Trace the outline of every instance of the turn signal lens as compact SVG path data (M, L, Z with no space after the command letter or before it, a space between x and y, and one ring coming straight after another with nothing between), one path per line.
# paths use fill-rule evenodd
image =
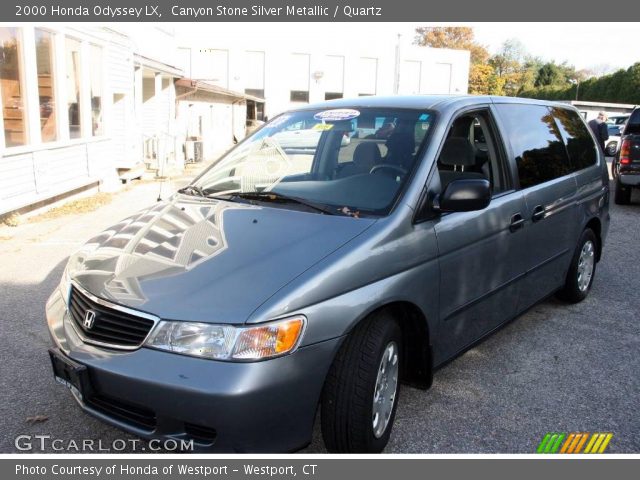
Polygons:
M246 329L240 332L236 341L232 357L238 359L261 359L284 354L293 350L297 345L303 329L304 323L303 317L296 317L277 322L273 322L268 325Z

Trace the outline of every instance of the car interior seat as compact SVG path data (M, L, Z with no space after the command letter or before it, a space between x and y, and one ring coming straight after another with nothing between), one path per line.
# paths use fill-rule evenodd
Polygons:
M446 140L437 163L445 168L439 171L443 191L451 181L462 179L486 179L487 177L482 173L470 170L476 167L476 159L475 150L468 138L452 136Z
M342 178L358 174L368 174L373 167L381 162L381 155L379 147L375 142L363 141L357 145L354 151L352 162L344 164L344 166L338 172L337 178Z

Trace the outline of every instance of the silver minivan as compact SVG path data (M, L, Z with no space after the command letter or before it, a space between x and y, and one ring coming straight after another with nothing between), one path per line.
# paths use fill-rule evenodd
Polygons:
M389 440L402 384L428 390L436 369L547 296L555 294L569 302L579 302L588 295L609 225L609 186L604 159L582 118L572 106L515 98L443 96L367 97L311 105L276 117L213 164L190 184L172 196L98 234L70 258L61 282L47 303L46 316L55 347L49 351L56 379L68 387L83 411L140 437L186 439L202 450L249 452L292 452L309 444L318 410L325 445L332 452L380 452Z

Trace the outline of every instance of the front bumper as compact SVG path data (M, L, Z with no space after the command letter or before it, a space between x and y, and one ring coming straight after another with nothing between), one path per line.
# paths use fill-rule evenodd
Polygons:
M56 290L47 303L46 313L49 330L57 348L70 359L87 367L93 395L85 398L73 394L83 410L108 423L144 438L193 440L198 449L228 452L287 452L301 448L310 441L319 398L326 374L342 339L336 338L300 348L291 355L259 362L237 363L207 360L144 348L126 352L99 348L83 343L69 323L69 318L62 295Z

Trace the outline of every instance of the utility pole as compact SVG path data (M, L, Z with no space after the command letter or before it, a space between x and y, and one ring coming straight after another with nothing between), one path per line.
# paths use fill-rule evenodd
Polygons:
M394 83L393 90L394 94L399 94L400 70L400 63L401 49L400 45L401 41L401 34L397 34L397 41L395 51L395 60L394 79Z

